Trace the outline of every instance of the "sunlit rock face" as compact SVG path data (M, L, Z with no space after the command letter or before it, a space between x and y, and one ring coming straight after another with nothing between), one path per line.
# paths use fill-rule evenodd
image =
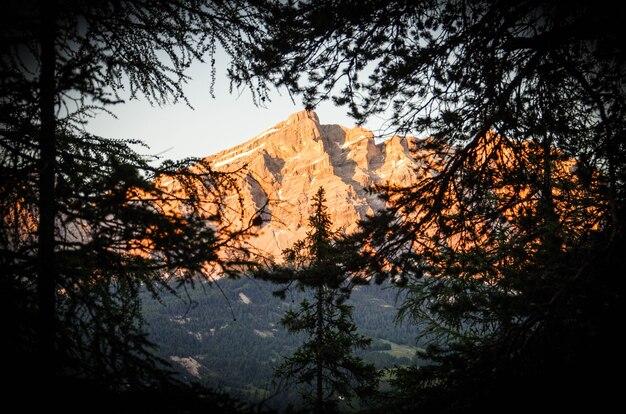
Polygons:
M325 188L328 208L334 227L348 233L354 231L359 220L383 206L383 202L375 196L367 193L366 188L375 183L409 184L416 179L414 168L416 163L410 154L410 149L414 144L414 138L395 137L376 145L373 133L360 127L350 128L338 125L323 125L313 111L302 111L293 114L283 121L264 131L245 143L206 158L217 171L242 171L242 176L238 181L240 198L233 193L229 200L243 205L243 221L251 220L259 209L264 208L263 221L256 229L257 235L250 240L251 244L273 256L279 258L283 249L290 247L297 240L304 237L307 230L311 199L321 185ZM233 205L233 211L241 210Z

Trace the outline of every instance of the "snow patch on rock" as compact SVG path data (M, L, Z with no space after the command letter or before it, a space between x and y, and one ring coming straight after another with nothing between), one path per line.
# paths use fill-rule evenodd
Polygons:
M202 366L198 361L191 357L181 357L173 355L174 356L170 356L170 360L179 364L191 375L197 378L201 378L199 370Z
M252 303L251 299L243 293L241 291L239 294L239 300L243 303L247 305L251 303Z
M274 336L274 332L270 331L265 331L254 329L254 333L259 336L263 338L275 337Z
M187 335L188 334L194 337L196 340L201 341L202 341L203 337L203 334L200 332L187 331Z
M175 317L173 318L169 318L169 320L178 324L183 325L188 323L192 320L190 318L186 317L187 318L181 317Z
M219 168L217 167L223 166L232 162L233 161L251 154L256 151L264 147L265 145L266 144L261 144L260 146L244 152L233 156L224 160L221 160L213 165L214 168Z
M265 136L273 133L279 131L279 129L277 128L271 128L254 137L253 139L257 139L261 138Z

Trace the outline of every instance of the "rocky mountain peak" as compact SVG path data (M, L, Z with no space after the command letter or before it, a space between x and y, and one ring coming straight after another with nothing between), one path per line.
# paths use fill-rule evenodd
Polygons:
M244 206L244 220L251 219L259 209L264 208L263 223L258 230L258 234L249 242L279 259L282 250L306 235L312 197L321 185L326 189L328 207L335 229L340 229L348 233L355 230L359 220L383 206L380 199L367 193L366 188L381 181L397 184L409 183L416 178L413 169L415 162L408 151L414 142L414 138L394 137L384 143L376 144L372 132L360 127L349 128L344 126L320 124L317 114L312 111L299 111L244 143L206 158L217 171L243 171L239 186Z
M304 110L293 113L289 116L286 121L286 125L289 125L297 123L306 119L310 119L317 124L319 124L319 119L317 115L314 111L310 110Z

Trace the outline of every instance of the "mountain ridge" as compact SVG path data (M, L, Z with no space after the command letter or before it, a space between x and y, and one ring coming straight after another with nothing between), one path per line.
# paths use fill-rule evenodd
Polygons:
M261 211L262 222L255 235L248 240L251 245L276 258L280 258L281 251L306 235L312 197L320 186L324 186L327 196L327 206L335 229L350 233L356 229L358 221L384 206L384 202L365 190L372 185L382 182L404 186L416 180L416 162L410 153L416 142L416 138L394 136L381 143L376 144L373 132L358 126L351 128L339 125L321 124L316 112L304 110L292 114L286 119L263 131L246 142L204 158L216 171L225 172L239 171L237 194L230 194L225 200L241 203L243 208L241 220L245 222L253 219Z

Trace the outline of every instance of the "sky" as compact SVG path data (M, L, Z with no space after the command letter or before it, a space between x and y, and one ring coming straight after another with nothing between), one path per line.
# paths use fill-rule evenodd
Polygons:
M101 113L87 125L86 130L91 133L108 138L139 139L149 145L149 150L141 149L139 152L176 160L188 157L204 157L242 143L287 118L290 114L303 109L300 98L295 97L293 102L286 92L273 90L270 95L271 101L265 104L265 108L255 106L249 91L229 93L229 82L226 76L226 62L218 52L216 65L217 75L213 98L210 93L211 69L209 64L197 63L190 67L188 74L192 79L184 86L185 93L194 109L189 108L184 102L159 107L150 105L145 99L129 101L108 108L116 115L117 119L106 113ZM322 124L339 124L351 127L356 123L346 115L347 109L335 107L330 101L322 104L315 110ZM375 131L383 123L379 120L371 120L363 126Z

